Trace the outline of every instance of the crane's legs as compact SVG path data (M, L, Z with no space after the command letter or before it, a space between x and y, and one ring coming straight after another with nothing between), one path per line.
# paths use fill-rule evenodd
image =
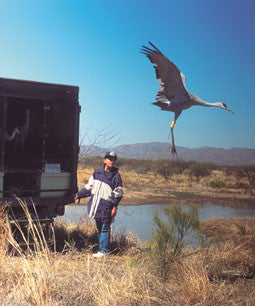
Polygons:
M171 139L172 137L171 150L172 154L177 156L177 153L175 148L174 137L173 130L176 122L177 121L173 120L170 127L171 129Z

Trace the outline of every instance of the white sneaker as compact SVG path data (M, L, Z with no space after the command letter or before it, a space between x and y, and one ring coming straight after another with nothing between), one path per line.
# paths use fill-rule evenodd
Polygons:
M99 258L103 257L107 254L99 251L98 252L93 254L93 257L98 258Z

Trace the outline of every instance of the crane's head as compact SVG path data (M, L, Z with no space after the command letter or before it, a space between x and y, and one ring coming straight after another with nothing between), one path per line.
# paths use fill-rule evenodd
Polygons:
M216 105L217 106L220 108L227 110L233 114L235 113L229 109L226 104L227 103L221 102L217 102Z

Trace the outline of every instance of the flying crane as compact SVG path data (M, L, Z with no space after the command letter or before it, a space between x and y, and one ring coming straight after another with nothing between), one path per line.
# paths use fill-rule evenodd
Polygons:
M142 46L141 53L145 54L154 65L156 73L156 77L160 83L160 87L157 94L156 98L157 102L151 103L161 108L161 110L174 112L174 119L170 125L171 131L171 136L172 140L171 147L172 155L177 154L174 141L174 137L173 130L177 120L181 113L192 106L197 105L208 107L217 107L228 111L234 114L227 106L226 103L222 102L209 103L203 100L197 96L188 92L185 86L185 77L180 71L175 64L168 59L163 53L150 42L149 43L153 49L151 49L145 46Z

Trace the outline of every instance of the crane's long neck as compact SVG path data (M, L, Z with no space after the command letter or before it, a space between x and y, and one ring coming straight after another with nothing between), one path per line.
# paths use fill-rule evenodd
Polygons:
M25 123L22 128L24 130L22 131L27 131L29 127L30 121L29 113L27 110Z
M190 96L190 100L191 98L192 105L198 105L208 107L221 107L219 106L220 102L210 103L203 100L197 96L193 94L189 94Z

